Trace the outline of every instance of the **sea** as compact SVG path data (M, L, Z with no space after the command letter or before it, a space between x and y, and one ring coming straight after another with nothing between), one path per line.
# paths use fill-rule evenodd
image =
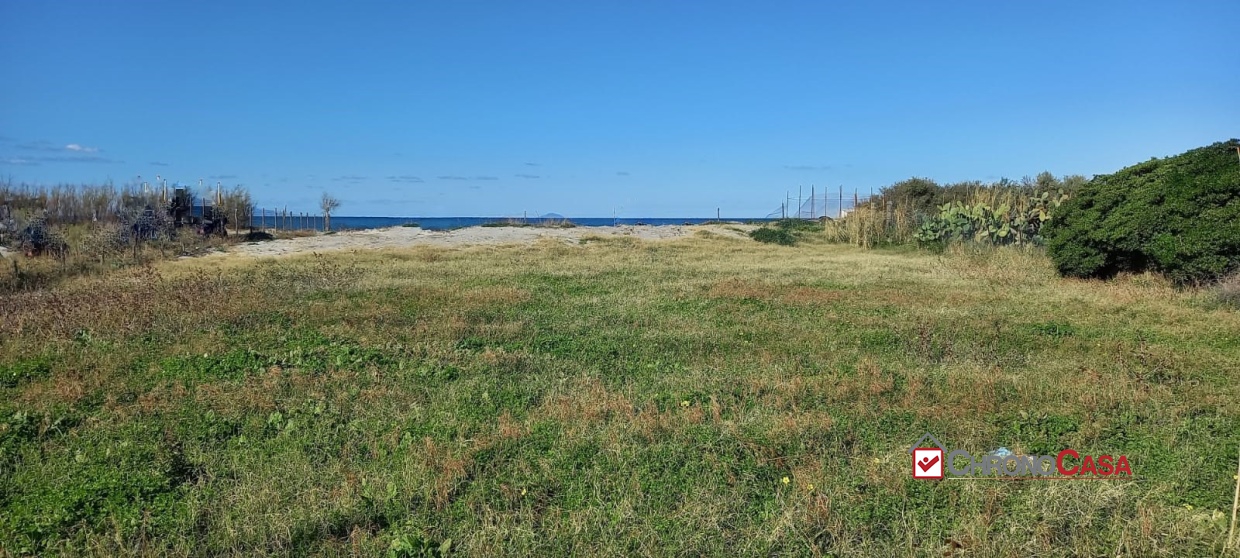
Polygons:
M689 225L723 221L732 222L767 222L771 219L759 218L638 218L587 217L583 218L563 217L557 215L525 218L487 217L389 217L333 216L331 220L332 230L359 230L406 226L416 226L428 230L447 230L496 223L528 223L532 225L548 222L568 221L575 225L585 227L627 225L651 225L655 226L676 225ZM312 219L307 218L304 223L297 218L289 218L295 222L288 226L294 228L322 228L322 217L316 217ZM277 228L272 214L265 217L255 216L253 225Z

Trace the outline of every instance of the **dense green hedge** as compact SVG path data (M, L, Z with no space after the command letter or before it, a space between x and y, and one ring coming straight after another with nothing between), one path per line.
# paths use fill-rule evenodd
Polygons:
M1163 159L1154 159L1121 170L1113 174L1097 176L1057 210L1042 231L1050 255L1060 274L1076 277L1107 277L1123 271L1139 272L1149 270L1163 273L1179 284L1201 283L1214 280L1240 267L1240 161L1236 149L1240 141L1232 139Z

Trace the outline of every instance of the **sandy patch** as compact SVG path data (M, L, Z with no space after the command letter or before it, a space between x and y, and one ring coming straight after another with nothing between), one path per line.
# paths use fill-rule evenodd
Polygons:
M546 238L560 240L570 244L578 244L585 237L627 237L645 240L664 240L690 237L700 230L725 237L746 238L738 229L746 232L754 228L750 225L730 224L726 225L652 225L558 228L522 227L470 227L452 230L434 231L411 227L397 227L346 232L241 244L229 248L224 254L234 254L254 257L282 256L310 252L320 252L342 250L368 250L422 245L456 247L481 245L530 244Z

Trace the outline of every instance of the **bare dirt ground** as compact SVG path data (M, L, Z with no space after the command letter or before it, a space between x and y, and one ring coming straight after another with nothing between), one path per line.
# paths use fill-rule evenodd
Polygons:
M479 245L530 244L549 238L575 244L588 237L629 237L644 240L663 240L689 237L701 231L728 237L744 238L744 233L755 228L751 225L727 224L723 225L670 225L654 226L644 225L628 226L553 228L529 227L470 227L452 230L435 231L409 227L399 227L354 231L240 244L229 248L225 253L256 257L280 256L311 252L382 249L421 245L459 247Z

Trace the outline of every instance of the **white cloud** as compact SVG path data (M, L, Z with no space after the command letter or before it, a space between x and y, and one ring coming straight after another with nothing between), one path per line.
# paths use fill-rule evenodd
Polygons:
M76 143L72 143L65 146L65 149L70 151L86 153L95 153L99 151L99 149L94 147L86 147Z

